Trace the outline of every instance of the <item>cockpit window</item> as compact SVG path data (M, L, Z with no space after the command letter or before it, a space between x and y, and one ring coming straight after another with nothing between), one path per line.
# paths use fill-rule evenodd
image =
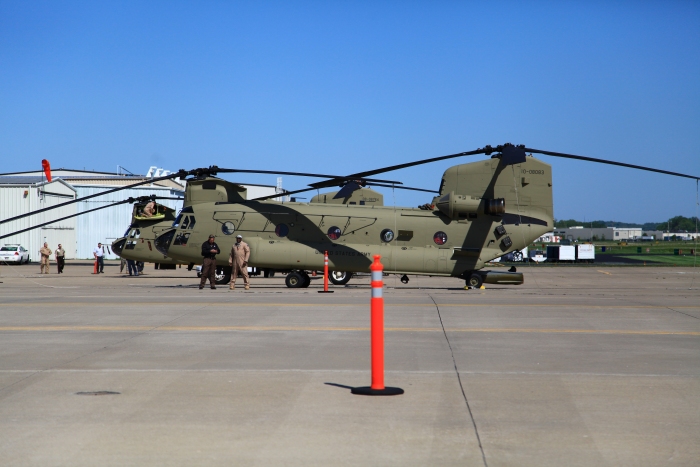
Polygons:
M185 217L182 223L182 229L187 229L189 224L190 218L188 215L187 217Z
M190 216L189 230L190 229L194 229L194 228L196 221L194 216Z
M184 214L180 213L175 220L172 225L173 228L177 228L179 225L182 219L183 215Z

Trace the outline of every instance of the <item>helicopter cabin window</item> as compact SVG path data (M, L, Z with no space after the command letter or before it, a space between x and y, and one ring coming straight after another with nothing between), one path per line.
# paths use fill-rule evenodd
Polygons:
M444 245L447 241L448 237L447 237L446 233L442 232L443 231L439 231L434 234L433 240L434 238L434 243L438 245Z
M174 244L175 245L179 245L183 246L187 245L187 243L189 239L190 233L185 233L183 234L179 234L175 237Z
M351 205L355 205L358 203L354 202L350 202L347 204Z
M289 227L285 224L278 224L275 229L275 233L277 236L282 238L287 236L289 232Z
M394 238L394 232L390 229L384 229L380 234L380 238L382 242L386 242L387 243L391 242Z
M221 228L222 232L226 235L232 235L235 231L235 226L232 222L228 221L228 222L223 223Z
M216 182L210 181L204 181L202 185L202 189L207 190L215 190L217 185L216 186Z
M362 200L358 203L361 205L365 205L365 201L363 200Z
M333 226L328 229L327 236L332 240L336 240L340 238L342 232L340 228L336 226Z

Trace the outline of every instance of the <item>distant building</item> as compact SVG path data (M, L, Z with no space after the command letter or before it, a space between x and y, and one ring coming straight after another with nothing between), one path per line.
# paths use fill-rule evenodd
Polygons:
M560 236L565 239L574 240L590 241L595 240L622 241L640 239L643 235L642 227L620 228L615 227L599 228L590 228L582 226L575 226L569 228L555 229L553 233Z

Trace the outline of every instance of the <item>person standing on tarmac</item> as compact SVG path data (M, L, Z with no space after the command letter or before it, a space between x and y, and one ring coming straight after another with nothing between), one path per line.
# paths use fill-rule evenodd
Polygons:
M203 257L201 280L199 287L199 289L203 289L207 278L209 279L211 289L216 289L216 281L215 277L216 271L216 255L220 253L220 250L218 246L215 242L215 237L213 234L209 236L208 240L202 244L201 253Z
M247 243L243 242L241 235L237 235L236 242L232 247L229 258L229 265L233 267L230 285L230 290L235 290L235 283L239 271L243 278L245 286L245 290L249 290L249 277L247 269L247 266L250 255L250 249Z
M104 273L103 268L104 270L104 253L103 248L101 243L98 243L98 245L93 251L93 253L94 257L98 264L97 273Z
M49 248L47 243L45 242L43 246L40 250L41 259L40 268L40 274L49 274L49 267L50 255L52 254L52 250Z
M58 244L58 248L55 252L55 257L57 264L58 275L59 273L60 275L63 271L65 263L65 250L63 249L61 244Z

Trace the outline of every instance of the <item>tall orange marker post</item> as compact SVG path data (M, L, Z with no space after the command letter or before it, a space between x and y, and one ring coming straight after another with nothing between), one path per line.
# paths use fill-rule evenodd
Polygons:
M334 291L329 291L328 286L328 273L329 275L328 266L328 251L324 251L324 290L322 291L318 291L318 293L334 293Z
M371 272L371 301L370 305L371 309L371 387L363 387L353 388L351 392L354 394L365 395L399 395L404 393L404 389L384 386L384 312L383 289L383 266L380 261L380 255L374 255L374 261L370 268Z

